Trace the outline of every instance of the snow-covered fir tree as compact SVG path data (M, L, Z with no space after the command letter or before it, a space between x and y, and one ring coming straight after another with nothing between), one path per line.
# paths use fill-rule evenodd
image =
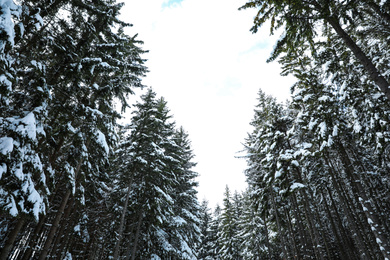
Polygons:
M187 135L183 129L175 130L175 125L170 116L165 100L156 98L156 94L152 89L148 89L146 93L141 97L141 101L135 105L135 110L129 126L129 132L120 146L116 164L119 175L116 189L122 192L117 196L119 200L117 207L121 215L118 230L118 236L113 258L124 256L133 259L148 258L167 259L196 259L195 246L199 239L199 206L196 199L195 182L196 173L191 170L194 165L191 161L193 157Z
M208 202L207 200L203 200L200 207L200 223L199 227L200 229L200 242L197 246L198 258L200 260L210 260L214 259L214 254L213 252L214 248L211 228L212 218L211 210L208 206Z

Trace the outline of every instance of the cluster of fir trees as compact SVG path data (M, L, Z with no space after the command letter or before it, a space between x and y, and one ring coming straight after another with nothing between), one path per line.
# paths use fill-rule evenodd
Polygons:
M205 200L201 203L200 216L200 236L201 240L197 247L198 257L197 259L202 260L233 259L254 259L247 252L244 245L247 240L251 244L251 239L244 236L242 231L245 229L250 221L247 217L242 214L253 211L247 209L248 204L245 203L245 196L238 193L231 194L230 188L226 187L222 208L218 204L212 213L211 210L208 206L208 202Z
M157 100L153 91L149 90L137 105L130 127L117 134L119 114L115 108L119 102L123 112L128 105L126 99L138 87L142 87L141 79L147 70L141 57L144 51L138 46L143 43L124 33L124 29L131 25L117 19L122 6L114 0L46 0L40 1L22 0L15 3L11 0L0 0L0 259L106 259L111 258L132 259L153 258L193 259L195 254L194 247L199 238L197 224L197 204L191 151L187 135L183 129L176 129L163 99Z
M253 201L247 190L240 194L236 191L232 194L228 186L226 187L223 199L222 206L216 205L215 210L210 209L206 200L202 201L200 209L200 242L197 246L198 260L215 260L230 259L234 260L247 259L281 259L278 251L273 251L271 257L267 254L271 245L267 240L268 236L266 232L272 232L263 227L269 224L264 222L261 216L253 206Z
M247 166L246 173L248 188L238 199L226 192L222 209L217 206L213 216L206 204L202 204L201 231L202 242L199 254L200 259L390 259L390 184L389 180L390 160L390 116L389 93L390 71L390 2L373 0L341 1L313 0L295 1L252 0L241 8L257 8L258 12L254 20L253 32L257 32L258 27L270 20L271 34L278 29L284 30L269 60L279 59L284 74L293 74L297 80L292 89L292 101L282 104L260 91L254 117L251 123L253 130L245 141Z
M253 251L253 259L390 259L390 192L389 175L390 159L389 155L390 127L389 85L390 79L390 2L373 0L341 1L312 0L304 1L286 1L252 0L241 8L258 8L258 13L254 20L253 33L266 21L270 21L271 33L278 29L284 30L269 60L279 59L284 74L293 74L297 81L292 88L292 101L283 105L260 91L254 118L251 124L254 129L245 142L248 166L246 172L248 187L246 195L259 222L246 235L253 238L253 244L259 242L263 245Z
M318 83L319 75L315 77L305 77L304 81L299 80L294 87L293 100L287 104L278 103L276 99L260 91L254 117L251 123L254 129L245 141L246 158L248 165L246 171L248 189L241 194L231 194L227 187L222 208L217 206L212 214L204 201L201 206L201 243L198 250L198 259L210 260L215 259L387 259L390 229L390 191L389 176L390 160L388 143L390 139L390 106L383 94L378 91L377 96L370 99L369 92L359 96L365 104L358 109L354 107L357 94L352 95L345 89L335 89L328 85Z

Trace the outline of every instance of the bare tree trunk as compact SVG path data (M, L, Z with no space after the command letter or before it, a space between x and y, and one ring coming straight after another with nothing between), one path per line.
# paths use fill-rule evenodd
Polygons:
M299 192L303 199L303 204L305 211L306 218L308 222L309 226L309 230L310 234L314 240L312 241L316 243L313 248L316 258L323 260L324 258L322 250L321 251L320 235L316 226L315 223L311 207L310 206L310 201L308 197L308 192L309 194L310 190L305 189L303 190L299 190ZM302 182L302 175L300 170L296 167L295 168L295 174L297 178L298 181ZM291 147L290 143L288 147ZM326 247L327 249L327 244Z
M389 83L380 73L371 60L355 42L344 30L341 26L338 19L334 17L330 17L325 19L333 28L341 39L343 40L346 45L360 62L368 73L370 77L387 97L390 100L390 92Z
M34 248L38 241L39 234L41 231L46 218L46 215L41 217L37 225L32 232L34 232L33 233L30 240L28 244L28 247L25 251L22 258L20 259L24 260L28 260L31 259L31 256L33 252L33 248Z
M71 194L71 190L67 188L67 190L62 200L62 201L50 230L45 242L44 246L39 257L39 260L43 260L47 257L50 247L51 246L56 232L59 226L59 223L62 217L63 212L67 204L69 198Z
M301 217L301 212L300 212L297 200L295 193L293 193L291 197L292 204L295 209L293 212L295 219L297 220L298 230L299 233L301 238L300 238L304 252L304 256L303 257L304 259L308 256L312 254L311 249L312 249L312 245L308 242L307 237L307 233L303 224L302 215Z
M139 238L139 236L143 219L143 211L141 211L139 215L139 217L137 227L136 233L134 241L133 249L131 255L131 260L134 260L136 255L136 251ZM127 258L128 259L129 255Z
M341 239L338 232L341 232L341 230L339 231L337 230L333 215L332 215L327 202L325 198L326 198L325 194L321 188L321 192L323 199L323 203L325 207L325 210L326 212L331 225L332 232L334 235L336 239L336 243L337 247L342 259L351 259L351 257L347 256L346 252L350 251L348 249L348 248Z
M268 251L268 255L269 259L272 259L272 255L269 239L269 233L267 223L266 212L265 210L263 218L264 224L265 234L266 244Z
M74 226L71 225L75 223L69 218L75 210L76 210L77 206L73 206L74 204L74 197L72 196L69 201L68 206L64 211L63 217L62 217L66 223L66 225L62 225L57 233L56 240L55 238L54 243L53 252L59 253L59 255L55 255L57 259L62 259L61 257L67 243L67 241L71 231L70 229ZM65 231L65 235L63 235L64 233Z
M340 204L342 207L350 225L353 233L353 237L355 238L361 256L365 254L367 252L365 244L362 240L362 235L353 216L353 211L349 208L349 204L344 196L344 194L339 185L340 185L339 180L336 179L336 176L334 171L336 171L336 170L333 164L328 157L327 159L326 157L327 164L331 167L330 171L330 175L333 186L339 196L340 200ZM368 259L368 257L367 257L363 259Z
M125 202L123 208L121 216L120 224L118 232L118 237L115 248L114 253L114 260L117 260L119 257L121 241L122 241L124 226L126 213L128 209L128 204L131 190L132 180L132 176L131 179L128 185Z
M366 217L366 220L372 231L375 237L377 243L382 254L384 258L390 259L390 248L387 236L382 230L383 228L380 224L379 219L371 204L371 200L367 196L363 187L360 181L356 181L356 179L354 175L353 166L345 149L342 143L338 143L339 152L341 160L345 169L347 177L348 177L354 194L358 197L358 201Z
M301 259L300 252L300 251L297 244L297 240L295 236L295 232L294 231L290 214L288 210L286 208L285 210L285 214L287 218L287 224L290 235L292 239L293 247L295 253L294 254L294 259Z
M44 246L38 259L42 260L46 259L47 256L50 248L52 244L56 232L59 226L60 221L64 212L64 210L68 202L69 198L71 194L71 189L67 187L66 191L65 195L64 195L57 213L45 242ZM82 164L83 160L83 157L80 157L79 161L77 163L76 169L74 174L75 184L76 185L78 179L78 175L81 169ZM88 150L90 140L87 140L85 144Z
M12 231L11 231L5 244L0 254L0 260L6 260L15 242L16 238L19 233L25 222L25 218L23 217L18 219L16 224Z
M278 215L276 205L273 188L271 188L273 187L269 188L271 195L271 201L274 212L275 217L278 231L280 234L282 245L281 245L283 253L283 257L286 259L289 259L289 257L287 249L287 245L285 241L284 234L283 234Z

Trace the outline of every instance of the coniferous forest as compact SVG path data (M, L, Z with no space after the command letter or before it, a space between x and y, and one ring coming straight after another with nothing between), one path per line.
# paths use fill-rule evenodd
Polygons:
M177 126L166 100L151 88L143 85L142 79L148 72L143 56L142 41L125 32L132 25L118 19L123 4L112 0L0 0L0 260L13 259L199 259L203 260L222 259L390 259L390 0L251 0L238 9L253 8L257 10L251 31L255 34L261 26L270 27L271 34L283 31L268 60L281 63L282 75L293 75L297 81L291 88L291 100L283 104L259 89L251 131L243 142L247 191L235 192L226 187L222 204L211 209L206 201L198 202L194 156L189 135L183 127ZM136 104L128 104L135 90L145 89ZM118 123L126 109L133 111L127 123Z

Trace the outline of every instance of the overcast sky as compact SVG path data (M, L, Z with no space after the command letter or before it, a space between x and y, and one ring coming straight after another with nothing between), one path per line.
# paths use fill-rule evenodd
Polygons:
M289 98L292 79L280 76L280 67L278 63L266 63L278 36L269 37L269 28L264 28L255 35L249 31L256 10L237 11L246 1L241 0L125 0L125 5L122 12L122 19L134 25L128 34L138 33L138 39L144 41L144 49L150 51L143 57L148 60L146 64L150 71L144 81L147 86L152 86L157 95L165 98L178 126L182 125L189 134L195 156L195 160L198 164L195 170L200 174L198 196L200 200L207 198L212 209L217 203L221 204L226 184L233 190L242 191L246 187L244 171L246 164L245 160L235 158L240 155L245 137L251 130L249 123L253 117L257 94L260 88L268 94L272 95L283 101Z

